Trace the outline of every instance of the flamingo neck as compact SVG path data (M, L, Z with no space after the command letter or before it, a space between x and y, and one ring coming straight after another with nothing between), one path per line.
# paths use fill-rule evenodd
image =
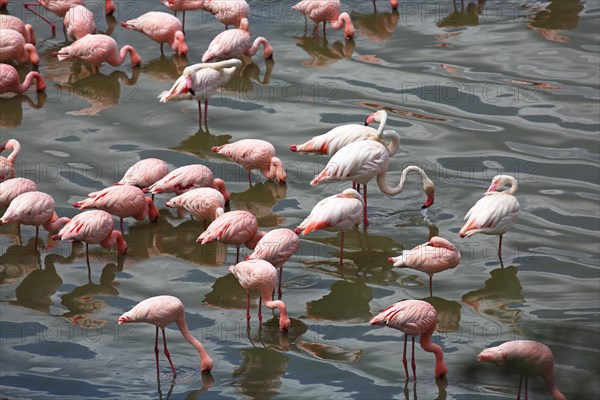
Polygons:
M438 345L431 342L431 337L433 333L433 329L429 331L421 334L420 339L420 344L423 350L429 352L433 352L435 356L436 362L434 371L436 379L441 379L447 374L448 370L443 360L443 352L442 348Z
M38 65L40 60L39 56L36 50L35 46L30 43L26 43L24 47L24 49L29 59L33 65Z
M272 47L266 38L262 37L257 37L254 41L252 46L245 54L249 56L253 56L257 52L260 45L262 44L263 45L263 49L264 59L268 59L272 57L273 53L273 49Z
M554 381L553 372L552 370L549 370L543 378L554 399L557 400L566 400L565 396L563 395L557 387Z
M412 172L420 174L424 183L429 179L425 173L422 169L416 166L409 166L403 170L399 184L395 187L390 187L387 183L386 176L386 172L383 173L377 176L377 183L381 191L386 194L392 196L396 195L402 191L407 177L408 173Z
M517 192L518 188L518 182L512 177L511 176L511 180L510 184L511 184L510 188L505 191L503 191L507 194L513 195Z
M344 34L346 38L351 38L355 35L355 30L350 17L348 13L344 12L338 16L337 20L330 21L331 27L337 30L344 28Z
M383 136L385 127L387 122L387 117L388 119L387 113L384 112L383 115L378 122L379 122L379 126L377 130L377 134L379 138L382 138Z
M252 250L254 250L258 242L266 233L266 232L261 231L257 231L255 235L250 239L244 243L246 247Z
M113 0L106 0L105 3L105 15L112 15L116 9Z
M139 65L141 58L132 46L127 45L122 47L118 55L116 55L108 61L111 65L116 66L120 66L125 60L128 53L129 53L131 57L132 67Z
M400 137L396 131L392 130L387 130L383 132L384 133L378 136L383 139L390 139L390 143L385 147L388 149L388 153L391 155L395 154L399 149L400 147Z
M225 204L229 203L230 199L230 195L226 188L225 183L222 179L216 178L213 182L213 188L214 188L220 192L223 196L225 200Z
M36 39L34 31L32 25L28 24L25 25L25 30L26 36L25 38L27 42L32 44L35 45L36 43Z
M105 238L100 244L103 247L108 248L113 247L116 243L118 253L122 254L126 253L127 249L127 245L125 241L122 236L121 232L117 230L113 230L110 235Z
M287 311L287 307L283 301L279 300L273 300L272 297L273 287L266 288L266 290L261 291L261 296L266 307L271 309L278 308L280 312L280 319L279 323L281 331L287 331L290 325L290 320Z
M70 218L66 217L58 218L58 217L55 211L52 216L45 224L44 222L43 227L49 232L51 232L59 230L63 228L70 220Z
M159 212L154 203L151 197L147 197L146 199L147 209L146 207L148 217L151 223L157 220L159 216Z
M182 335L191 345L195 347L199 354L201 359L201 368L202 372L209 372L213 365L213 361L206 351L202 345L191 333L188 328L183 312L176 318L176 323Z
M7 159L9 163L14 164L17 157L20 151L21 147L20 148L20 143L15 140L11 140L10 142L12 150L12 152L8 155Z

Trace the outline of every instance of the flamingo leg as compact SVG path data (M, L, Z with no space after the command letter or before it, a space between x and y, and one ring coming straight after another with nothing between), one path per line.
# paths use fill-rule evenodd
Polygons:
M250 294L248 290L247 292L246 300L247 304L247 311L246 315L247 321L249 324L250 318Z
M315 26L313 32L313 36L318 37L318 24L315 24Z
M404 336L404 340L403 355L402 361L404 368L405 372L405 376L408 383L409 376L408 374L407 361L406 355L407 343L407 336L405 332Z
M31 7L38 7L42 5L39 3L24 3L23 5L25 9L26 9L46 22L51 26L52 34L53 36L55 33L55 24L32 9Z
M344 233L342 230L341 235L340 253L340 257L339 264L341 268L343 265L343 257L344 239Z
M501 259L502 258L501 253L502 243L503 235L500 235L499 238L499 242L498 257Z
M36 226L36 232L35 243L34 248L37 249L38 245L38 240L39 230L39 226Z
M364 201L363 218L363 222L364 226L367 226L369 224L367 212L367 184L363 184L363 197Z
M429 278L430 295L431 298L432 296L432 275L430 275Z
M278 292L278 299L281 300L282 296L281 284L282 282L282 273L283 267L280 267L279 270L279 275Z
M21 229L20 228L21 224L19 223L17 223L17 231L18 235L19 245L22 245L21 233Z
M87 242L86 243L86 259L88 266L89 264L89 246Z
M520 400L521 395L521 391L523 379L523 376L520 376L518 390L517 400Z
M199 121L199 125L200 129L202 129L202 125L201 127L202 121L202 112L201 103L199 99L198 100L198 109Z
M259 323L262 324L262 297L263 296L259 295L259 300L258 313Z
M154 352L155 352L156 361L157 373L157 377L159 374L159 361L158 354L159 356L158 341L158 331L159 329L157 325L156 327L155 344Z
M248 181L250 185L252 184L251 179L251 172L252 171L248 170Z
M323 21L323 35L326 40L326 21Z
M412 336L412 355L411 364L413 372L413 379L415 383L416 381L416 370L415 351L415 336Z
M176 371L172 362L169 351L168 351L166 339L165 332L164 328L161 328L162 332L164 348L164 352L168 360L173 372L174 378L176 377Z
M204 103L204 123L208 131L207 118L207 114L208 100L205 100Z
M183 13L182 24L182 31L185 35L185 15L186 11L184 9Z
M525 377L525 400L528 400L528 377Z
M161 55L164 55L163 47L164 43L161 43L160 46Z
M120 218L120 230L122 234L124 234L123 227L123 218Z

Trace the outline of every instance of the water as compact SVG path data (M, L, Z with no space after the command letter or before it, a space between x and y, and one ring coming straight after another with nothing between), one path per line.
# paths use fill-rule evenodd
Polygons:
M33 93L1 102L1 137L18 139L23 146L16 169L55 197L60 215L73 216L77 212L69 204L118 180L131 164L145 157L161 157L173 168L199 161L211 167L232 192L231 208L252 210L263 228L295 227L319 200L349 187L346 182L309 187L308 182L326 163L327 157L292 154L287 148L342 123L359 123L379 107L389 111L389 126L401 134L401 148L391 161L388 181L396 184L405 165L422 166L436 184L436 202L424 217L418 209L425 198L414 180L395 198L384 197L371 182L369 204L370 226L346 233L343 272L337 265L340 234L316 233L303 238L300 252L285 265L283 291L292 321L290 333L280 336L270 310L259 327L254 307L250 333L246 333L244 292L226 269L236 260L233 246L195 244L203 223L179 217L163 206L168 196L156 198L162 214L157 224L125 220L126 258L93 245L90 271L80 248L50 241L44 232L40 252L33 250L34 229L22 227L23 245L18 244L15 225L2 226L1 317L1 384L3 396L11 398L310 398L384 398L489 399L514 398L518 378L492 365L478 365L474 357L484 348L521 337L541 341L554 350L556 383L570 400L599 397L598 186L598 1L492 1L454 5L450 2L400 2L399 13L391 13L388 1L360 1L343 1L358 29L354 41L344 41L341 32L328 30L327 41L304 33L304 19L290 10L293 2L251 1L251 34L268 37L275 50L274 62L265 62L260 52L226 90L210 99L208 128L199 129L195 102L159 103L155 97L170 86L187 64L197 62L211 39L224 28L211 15L187 12L188 60L173 57L169 50L160 58L158 45L138 33L115 27L111 34L119 44L132 43L144 60L141 68L102 66L100 74L91 75L81 63L59 62L49 54L64 46L60 23L53 39L49 28L22 11L21 1L11 1L9 13L25 17L35 26L41 58L40 71L49 83L45 96ZM433 355L416 349L418 384L406 384L401 363L402 337L399 331L367 325L370 317L392 303L405 299L428 299L439 311L439 324L433 340L443 346L450 375L438 383L433 376ZM175 381L162 353L157 380L153 350L154 326L116 324L116 318L142 299L159 294L177 295L185 303L189 328L216 361L211 377L200 376L198 355L172 326L166 332L178 375ZM497 260L497 236L458 237L463 217L499 172L517 177L522 215L503 240L504 269ZM278 186L256 174L250 189L244 170L209 151L212 146L246 138L264 138L274 144L289 173L287 186ZM428 297L428 276L415 271L390 268L387 258L423 242L436 233L461 247L463 260L458 268L434 276L433 297ZM167 10L157 1L117 1L117 22L153 10ZM550 398L541 379L530 379L530 398ZM96 19L99 32L110 27L103 16ZM100 1L87 1L96 15L102 9Z

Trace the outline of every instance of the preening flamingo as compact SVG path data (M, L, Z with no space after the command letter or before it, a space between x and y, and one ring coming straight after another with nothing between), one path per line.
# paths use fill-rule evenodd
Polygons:
M182 75L178 78L170 90L164 91L158 96L161 102L165 103L170 100L189 100L196 97L198 103L199 125L201 124L202 116L201 101L204 101L204 122L207 126L207 115L208 99L221 87L227 84L234 76L243 63L238 59L232 59L214 63L201 63L192 65L185 68Z
M53 240L69 240L73 242L86 242L86 259L89 265L89 244L99 244L105 248L110 248L116 245L117 253L124 254L127 252L127 244L123 238L122 233L117 230L113 230L114 224L112 215L102 210L89 210L75 215L57 234L52 237Z
M73 206L82 210L90 208L95 208L103 210L120 217L120 229L123 233L123 218L132 217L140 221L148 217L151 222L158 220L159 213L151 198L145 196L143 191L136 186L126 185L115 185L96 192L89 193L88 198L77 202L73 202Z
M228 25L239 26L243 18L247 18L249 13L249 4L244 0L204 0L203 10L210 12L218 20L225 25L225 29L228 30Z
M128 52L131 58L132 68L141 65L142 59L132 46L128 45L124 46L119 50L116 42L112 37L101 34L89 34L76 41L69 46L64 47L57 52L52 53L53 56L57 56L58 60L73 59L77 59L90 64L97 70L98 70L101 63L106 62L113 66L119 66L124 63Z
M434 236L429 241L410 250L404 250L398 257L390 257L388 261L393 262L395 267L402 267L409 268L424 272L429 275L429 280L430 296L432 296L432 280L433 274L454 268L459 265L461 258L461 254L458 248L453 244L442 237Z
M46 83L38 71L30 71L21 85L19 75L16 69L12 66L8 64L0 64L0 95L11 94L21 94L28 90L35 79L36 89L39 93L45 91L46 87Z
M14 167L16 159L20 152L21 147L19 142L15 139L8 139L5 143L0 145L0 152L7 150L12 150L8 157L0 156L0 182L9 179L14 178L16 175L15 169Z
M0 29L11 29L16 31L20 33L24 38L27 43L36 44L36 40L34 31L32 25L26 24L19 18L15 16L7 15L0 15Z
M264 56L265 60L273 57L273 49L266 38L262 37L258 37L252 42L249 30L248 18L243 18L238 29L227 30L218 34L211 42L208 48L202 57L202 61L206 62L219 59L242 58L243 55L251 57L257 52L260 45L263 45Z
M38 0L38 3L24 3L23 5L26 9L34 14L50 25L52 30L52 34L55 35L55 24L43 16L32 9L32 7L38 7L40 6L51 12L59 17L64 17L71 8L78 5L84 6L84 0ZM105 15L112 15L116 9L113 0L105 0Z
M178 18L163 12L148 12L134 19L129 20L125 22L121 22L121 25L127 29L137 31L142 33L150 38L154 41L160 44L161 54L164 54L163 47L165 42L180 56L187 56L188 48L185 38L182 25Z
M250 249L253 250L258 242L266 233L258 231L258 222L256 218L251 212L238 210L224 213L213 221L201 235L197 238L196 242L204 244L217 240L227 244L235 244L237 248L236 257L236 263L239 262L240 245L243 244Z
M205 2L205 0L161 0L161 2L176 14L179 11L183 11L182 26L182 31L185 32L185 15L186 11L202 9Z
M12 222L16 222L23 225L31 225L36 227L36 236L34 248L37 248L39 231L40 224L49 232L55 231L61 229L70 219L65 217L58 218L55 209L55 203L53 198L48 194L37 191L32 191L23 193L14 198L0 220L0 225Z
M348 39L352 38L355 34L355 30L350 17L348 13L344 12L340 14L340 0L303 0L291 7L305 15L305 18L308 18L315 22L314 34L317 35L318 31L318 25L323 21L323 34L326 35L326 22L330 22L331 28L338 30L344 28L344 36Z
M353 189L347 189L340 193L326 198L322 200L314 206L309 215L294 231L297 234L306 235L313 231L323 229L331 231L341 231L340 256L339 262L341 267L343 263L344 231L349 228L358 224L364 207L364 202L359 193Z
M404 332L404 338L403 363L407 381L409 378L406 355L407 341L408 336L412 336L412 368L414 381L416 382L416 363L414 355L415 337L420 335L420 344L423 350L434 353L436 359L434 372L436 379L441 379L449 372L443 360L443 349L438 345L431 342L431 338L436 327L437 319L437 313L434 307L430 304L421 300L405 300L394 304L375 316L369 321L371 325L387 326Z
M141 189L144 189L152 185L167 175L169 171L168 164L163 160L155 158L149 158L138 161L128 169L121 180L116 184L121 185L130 185L135 186Z
M247 292L247 311L246 316L248 324L250 320L250 313L249 309L250 303L250 291L259 291L260 297L258 311L258 317L261 324L262 322L262 300L266 306L271 309L278 308L280 311L279 325L281 331L287 331L291 323L287 313L287 308L283 301L279 300L272 300L272 294L276 285L277 270L272 264L264 260L251 260L238 263L236 265L230 266L229 271L236 277L240 284Z
M255 260L260 259L270 262L274 267L279 268L278 299L281 299L282 295L281 285L283 265L299 250L300 242L298 235L289 229L285 228L280 228L268 232L258 241L253 253L245 257L246 260Z
M554 364L554 358L550 349L545 345L536 341L524 340L506 342L498 346L483 350L477 357L477 361L490 362L494 364L507 367L512 372L517 372L520 376L518 392L518 399L520 399L523 380L525 378L525 399L528 399L528 378L531 376L539 376L543 379L555 400L566 400L565 396L560 392L555 383L553 374Z
M211 188L205 187L190 190L173 198L164 204L167 205L165 206L179 209L183 209L190 213L195 218L199 220L209 219L213 221L224 214L225 200L224 196L218 190Z
M27 43L22 34L12 29L0 29L0 62L15 60L21 63L31 62L34 67L38 65L40 59L35 46L30 43Z
M68 10L64 18L64 26L67 32L67 35L75 40L80 39L86 35L95 33L96 29L96 26L93 13L83 5L76 5Z
M6 207L18 196L23 193L37 191L37 184L31 180L26 178L19 178L10 179L0 182L0 207Z
M267 179L274 180L281 184L285 183L287 176L283 164L279 158L275 157L276 154L274 146L270 143L263 140L255 139L243 139L232 143L213 147L211 150L226 157L239 164L248 171L248 180L251 184L251 170L258 168Z
M177 375L167 347L165 332L165 328L174 321L176 323L182 335L199 353L201 360L201 366L200 368L202 373L209 373L213 367L213 361L199 341L190 332L185 319L185 311L182 301L176 297L163 295L149 298L140 302L129 311L121 315L118 319L118 324L129 323L148 323L156 326L155 347L154 349L158 371L158 330L161 328L163 339L164 352L171 366L174 377Z
M499 235L499 243L498 256L502 261L501 250L503 234L506 233L515 222L520 211L520 206L518 201L514 195L518 188L518 183L514 177L507 175L499 175L494 177L487 191L484 195L467 213L464 219L467 221L459 231L460 238L469 237L475 234L480 233L488 235ZM504 191L498 192L506 185L510 185L509 189Z

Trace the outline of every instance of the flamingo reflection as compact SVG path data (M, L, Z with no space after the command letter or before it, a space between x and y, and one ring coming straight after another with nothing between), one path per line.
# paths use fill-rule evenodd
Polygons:
M351 39L342 41L338 40L334 42L330 45L326 38L322 37L310 37L305 34L301 37L296 37L296 45L304 50L308 54L309 58L302 62L303 65L318 68L326 67L342 59L350 59L354 52L356 46L354 40Z

